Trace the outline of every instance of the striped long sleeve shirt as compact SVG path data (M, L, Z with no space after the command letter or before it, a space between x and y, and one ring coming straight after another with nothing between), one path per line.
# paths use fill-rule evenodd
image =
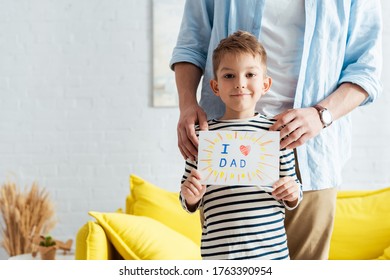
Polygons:
M284 225L285 209L292 210L282 202L277 200L271 195L272 186L236 186L232 185L226 186L207 185L205 194L198 205L201 213L203 226L201 244L202 259L216 259L220 260L235 259L289 259L286 235ZM209 130L254 131L267 130L275 121L257 113L253 118L238 120L208 120ZM280 154L280 177L291 176L301 185L295 172L295 159L293 150L281 149ZM187 160L184 174L182 178L182 184L189 175L192 169L197 167L197 161ZM188 211L184 199L180 195L183 208ZM302 198L302 191L300 191L299 203ZM197 133L200 129L196 127Z

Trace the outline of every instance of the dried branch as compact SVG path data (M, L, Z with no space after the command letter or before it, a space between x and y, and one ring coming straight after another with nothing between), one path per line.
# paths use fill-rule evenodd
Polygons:
M56 223L54 219L54 206L50 199L49 194L44 188L40 189L37 183L33 183L30 189L23 192L22 193L15 183L7 182L0 189L0 212L2 220L0 221L3 240L1 244L10 256L28 253L32 252L31 236L37 235L48 232L53 229Z

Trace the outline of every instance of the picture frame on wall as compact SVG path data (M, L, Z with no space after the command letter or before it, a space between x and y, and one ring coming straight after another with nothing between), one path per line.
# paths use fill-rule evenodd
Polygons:
M176 87L174 71L169 68L169 62L172 55L172 52L175 46L180 27L185 1L183 0L153 0L153 107L174 107L178 106L178 96Z

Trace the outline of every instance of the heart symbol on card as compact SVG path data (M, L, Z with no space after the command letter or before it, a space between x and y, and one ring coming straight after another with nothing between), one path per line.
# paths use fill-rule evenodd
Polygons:
M245 156L246 156L250 153L251 147L250 145L244 146L245 145L241 145L240 148L241 153Z

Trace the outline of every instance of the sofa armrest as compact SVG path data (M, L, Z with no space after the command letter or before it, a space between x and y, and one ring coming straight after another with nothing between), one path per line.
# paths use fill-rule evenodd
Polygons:
M102 227L98 223L91 221L89 221L81 227L77 234L76 241L75 260L101 260L122 259L108 239Z

